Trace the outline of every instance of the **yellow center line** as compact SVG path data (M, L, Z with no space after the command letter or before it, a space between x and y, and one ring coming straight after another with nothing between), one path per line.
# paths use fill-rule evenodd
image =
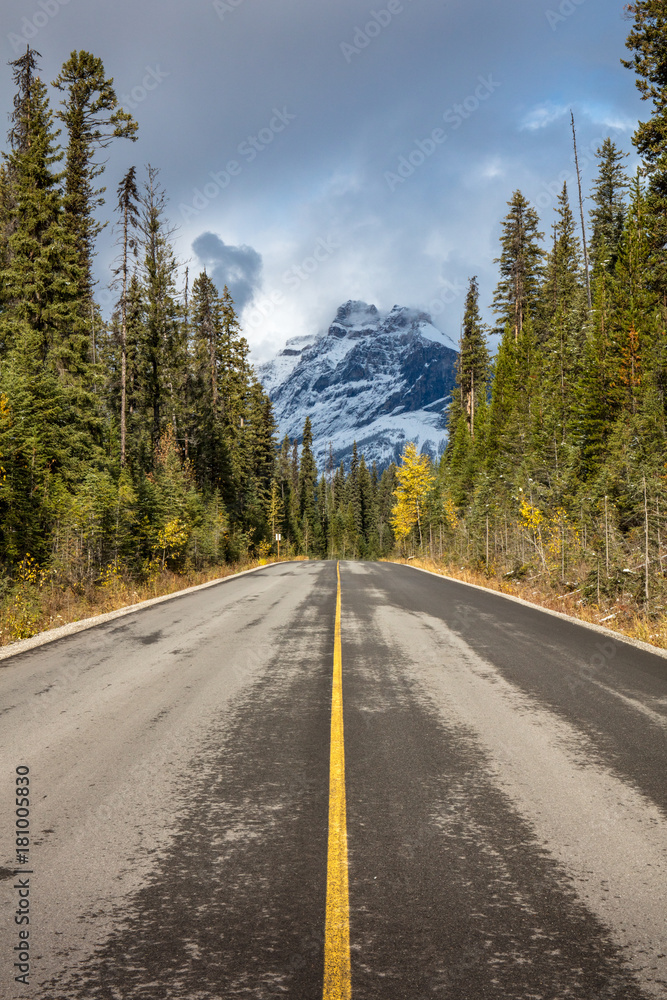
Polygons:
M337 563L337 590L334 649L331 723L330 778L327 884L325 935L323 1000L351 1000L351 976L349 930L349 903L344 749L341 636L341 598L340 569Z

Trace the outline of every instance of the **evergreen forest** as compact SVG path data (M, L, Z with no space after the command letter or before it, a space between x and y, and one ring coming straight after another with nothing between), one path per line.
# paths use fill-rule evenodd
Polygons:
M663 3L646 0L626 8L633 25L626 42L631 56L625 61L652 113L632 137L642 165L631 175L626 168L627 154L609 137L597 150L596 172L583 209L574 170L574 184L563 183L551 218L542 219L520 190L513 192L502 225L493 308L501 346L491 360L475 277L470 280L463 318L456 388L449 412L450 437L439 466L412 450L404 456L403 484L392 523L405 554L423 553L498 580L531 582L536 590L577 595L576 604L601 613L610 624L642 609L646 622L645 637L657 639L667 600L664 572L667 531L667 93L667 20Z
M315 464L309 420L300 443L285 441L279 449L271 403L255 376L229 289L218 289L204 271L192 279L177 259L167 197L156 167L148 165L142 177L133 166L118 182L113 198L102 184L105 148L136 139L138 124L122 109L102 61L89 52L73 51L49 89L40 76L40 54L29 46L11 65L15 96L0 174L0 555L4 641L30 634L40 625L57 623L73 607L109 603L115 590L125 596L157 592L174 573L192 582L204 570L277 554L276 535L281 534L281 556L338 554L356 557L391 552L392 469L381 476L355 455L349 471L329 469L326 485ZM110 321L100 313L93 267L104 204L111 204L117 255L109 281L117 302Z
M597 149L595 175L582 200L576 181L563 184L551 211L543 219L520 190L512 192L501 228L493 311L500 349L492 359L476 276L470 279L464 309L455 392L448 410L449 440L438 462L407 442L400 464L369 468L355 447L349 468L335 466L333 455L318 470L308 418L299 441L279 440L270 400L257 379L229 289L216 287L205 271L194 277L179 259L158 167L129 168L110 195L102 183L106 148L136 140L138 124L121 106L102 60L86 51L73 51L49 87L40 77L40 54L29 46L12 64L14 99L0 173L0 592L3 642L22 637L76 613L100 606L99 593L134 598L156 592L168 576L195 583L227 566L273 557L431 558L457 572L466 567L494 580L523 581L576 598L607 620L641 607L648 625L666 616L667 503L667 17L659 0L630 4L627 65L651 111L632 137L642 166L630 173L626 153L609 137ZM94 270L97 238L105 224L114 227L117 255L108 280L116 302L111 317L102 316Z

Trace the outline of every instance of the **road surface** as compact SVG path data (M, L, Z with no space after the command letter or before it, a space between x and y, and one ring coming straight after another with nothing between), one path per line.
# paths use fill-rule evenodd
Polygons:
M0 662L0 997L36 1000L197 1000L323 996L326 898L343 900L331 861L329 810L338 737L332 738L337 577L336 562L282 563L148 608ZM403 566L342 561L339 623L342 660L342 788L351 992L353 998L479 1000L639 1000L667 995L667 659L514 601ZM28 777L30 846L24 863L15 856L16 778ZM27 985L15 960L28 957Z

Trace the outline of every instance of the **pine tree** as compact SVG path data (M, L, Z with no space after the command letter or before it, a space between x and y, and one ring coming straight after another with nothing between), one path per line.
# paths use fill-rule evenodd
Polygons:
M527 318L534 315L537 302L543 253L539 243L543 236L539 229L539 220L536 212L518 189L508 203L510 210L504 221L501 239L501 256L494 261L500 265L500 279L494 296L493 307L499 318L498 330L502 331L506 324L510 325L516 342Z
M460 349L456 367L456 383L459 391L460 407L471 436L474 440L476 408L480 399L485 399L487 394L490 366L490 359L483 326L479 310L479 292L477 278L473 277L470 281L466 300Z
M317 514L316 537L316 550L321 556L326 557L327 547L327 541L329 534L329 512L326 477L322 472L317 489Z
M231 493L228 504L235 509L240 495L239 491L248 467L249 459L246 436L251 387L255 379L248 359L249 349L246 339L242 335L231 295L226 285L220 298L221 346L220 361L221 375L219 404L223 423L226 445L229 451L231 476L229 486Z
M647 211L647 203L639 174L632 187L625 228L620 241L617 266L613 285L614 311L612 321L613 349L611 375L617 409L623 408L629 413L636 413L640 405L642 383L654 341L663 337L661 319L656 313L658 305L655 294L649 286L648 279L651 255L651 217Z
M7 175L11 189L11 232L6 245L6 265L0 274L4 300L0 323L0 338L6 359L2 382L12 386L14 420L32 425L32 434L44 444L34 450L50 468L72 479L82 466L99 460L101 417L91 389L94 378L87 330L79 315L76 291L80 274L74 243L64 224L58 176L51 168L60 159L46 89L36 73L35 53L31 50L13 64L18 91L10 134L11 151L6 155ZM51 421L49 428L37 426L42 419ZM26 409L21 415L17 410L19 398Z
M536 368L538 361L535 326L540 300L544 253L538 243L544 234L538 231L539 222L537 214L520 192L516 190L510 203L510 211L503 223L499 262L501 279L496 290L494 309L504 321L502 339L494 365L491 401L485 420L486 463L497 475L507 476L516 469L518 456L530 436ZM458 503L462 486L469 493L479 452L474 451L463 441L459 441Z
M76 286L80 273L75 256L75 249L63 226L62 204L58 184L61 176L51 169L61 159L45 87L36 73L35 51L28 49L26 55L12 63L18 89L9 137L12 148L5 156L11 203L5 270L1 274L5 307L2 316L3 340L5 351L12 345L17 324L24 324L34 342L34 348L46 364L55 347L59 348L61 365L65 363L64 343L81 332L81 325L75 322ZM87 347L78 338L76 348L85 355Z
M106 78L102 60L85 51L72 51L52 85L65 95L58 116L68 132L66 163L65 207L68 229L73 234L81 268L78 290L82 310L87 316L93 288L92 261L95 251L95 239L102 227L94 218L95 209L103 203L104 188L94 188L95 180L104 172L104 163L94 161L97 151L108 147L114 138L129 138L134 141L138 127L132 116L119 107L112 80Z
M30 144L31 103L35 96L35 82L38 75L37 59L41 56L27 44L25 54L11 62L13 79L16 88L13 100L13 110L10 115L11 127L8 134L9 149L16 155L26 154ZM2 153L5 162L0 166L0 269L4 270L8 266L10 258L9 239L19 225L16 202L16 179L12 163L7 161L8 153ZM4 303L6 296L4 288L0 285L0 306ZM53 163L59 158L55 155ZM54 140L58 133L53 133Z
M448 473L449 490L457 506L465 506L473 490L475 476L479 470L476 466L472 439L467 424L465 412L461 412L454 424L450 424L450 434L445 455Z
M281 499L284 506L287 503L289 494L291 490L290 461L290 442L289 437L286 433L281 443L280 450L278 454L276 474L281 492Z
M343 552L344 544L344 518L343 514L345 497L346 476L343 462L341 462L334 474L332 479L329 518L329 550L332 555Z
M625 8L634 18L633 27L628 36L626 46L633 54L631 60L622 60L625 67L635 70L637 87L643 100L652 102L652 114L647 122L641 122L633 136L633 143L642 157L649 176L649 208L651 215L651 267L654 280L663 294L667 293L667 195L667 14L663 0L637 0Z
M271 487L275 470L275 424L272 403L257 380L253 379L249 393L248 416L248 425L246 433L246 444L248 452L248 469L245 476L246 488L252 495L253 521L257 529L261 529L262 523L269 504Z
M72 465L69 454L71 445L67 438L68 406L62 383L53 370L43 365L29 341L22 351L20 341L9 360L2 365L0 380L0 543L0 558L15 564L29 553L40 562L48 558L50 549L51 495L56 478L61 482L60 470L71 483Z
M216 287L204 270L193 283L192 298L194 362L201 385L202 392L206 395L211 413L218 417L221 411L220 382L222 363L222 328L221 305Z
M556 209L557 221L554 227L553 249L547 257L540 312L544 362L540 378L547 413L541 430L559 443L563 442L573 414L575 387L579 378L584 347L583 329L586 323L586 298L582 275L583 263L579 240L576 233L576 224L570 208L567 187L564 183Z
M540 379L541 355L535 334L533 321L529 319L524 324L519 340L515 341L512 329L507 325L494 364L494 374L489 409L483 411L484 432L475 443L485 449L483 454L479 447L468 451L469 476L485 466L497 476L511 477L515 475L531 439L534 422L539 419L540 410L536 403Z
M577 389L578 405L577 430L581 451L581 476L586 477L592 475L604 459L605 447L613 423L616 406L614 402L615 392L613 386L613 361L615 337L612 326L613 310L613 279L605 267L596 271L594 279L592 323L584 345L580 377Z
M579 239L576 233L576 224L570 206L567 185L564 184L556 206L557 221L554 226L553 248L546 260L541 296L548 321L558 314L559 310L567 310L572 307L582 283L581 277L583 264Z
M127 291L126 310L126 336L127 358L126 381L126 445L127 459L134 469L149 470L152 464L152 441L150 417L146 407L147 402L146 389L148 377L146 338L147 301L144 289L136 272L130 277ZM118 394L112 406L112 412L120 412L120 385L117 389Z
M193 283L191 306L192 320L192 402L186 433L192 445L199 484L204 487L228 490L230 478L229 458L224 436L222 386L223 372L223 341L221 305L217 289L206 273L202 272Z
M360 468L357 444L355 439L353 443L349 474L346 483L346 502L352 509L356 535L360 535L363 530L363 517L362 504L359 486L359 468Z
M279 486L282 506L282 528L278 529L286 541L293 541L296 537L296 528L292 513L294 509L294 494L292 486L292 446L288 435L284 436L277 459L275 476Z
M138 241L135 233L139 223L139 194L136 183L136 167L131 167L120 182L117 192L118 201L117 205L120 217L120 259L114 273L121 286L120 311L120 346L121 358L120 381L120 465L124 466L126 458L127 333L127 301L130 259L137 256Z
M357 478L357 491L361 516L360 530L367 543L373 531L373 512L374 502L371 475L366 464L363 453L359 463Z
M294 532L295 541L300 531L300 514L299 491L299 461L298 440L295 438L292 443L290 466L290 477L291 491L289 513Z
M301 444L298 487L299 509L302 525L307 526L310 534L310 543L314 539L316 520L316 496L317 468L312 449L312 424L309 416L307 416L304 423Z
M192 437L201 484L221 490L233 526L242 526L253 533L256 544L268 533L271 490L276 472L275 423L271 401L256 379L248 358L248 345L241 332L229 289L225 287L221 296L204 271L194 282L192 297L192 348L193 374L191 392L194 401ZM289 440L285 440L278 472L285 512L291 512L291 489L288 471Z
M13 67L13 78L16 89L13 101L13 110L10 115L11 127L8 136L10 147L20 153L26 152L32 141L34 129L30 114L30 101L34 91L35 84L39 76L37 60L41 58L41 54L28 45L23 55L8 64Z
M593 185L592 198L594 205L590 212L592 231L590 247L594 278L602 268L613 274L618 254L618 249L624 226L626 210L625 199L629 183L623 164L626 157L611 139L606 138L595 154L599 161L599 171Z
M346 494L346 477L344 463L343 460L337 468L333 478L332 489L334 504L337 510L343 504Z
M153 452L157 447L161 436L169 422L178 438L180 382L184 374L185 346L175 294L175 279L177 264L171 244L173 232L166 220L166 196L158 181L158 170L150 165L141 201L141 213L139 225L143 255L141 267L145 300L146 316L143 342L142 375L143 404L151 423L151 445Z

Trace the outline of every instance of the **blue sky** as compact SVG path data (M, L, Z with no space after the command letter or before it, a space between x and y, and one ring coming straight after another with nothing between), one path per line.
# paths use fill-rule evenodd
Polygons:
M358 0L316 5L310 0L106 0L1 0L5 62L28 40L42 55L43 77L51 81L72 49L85 48L100 56L141 129L138 143L119 142L110 152L105 178L109 194L108 218L117 182L131 164L157 166L167 192L178 254L193 275L205 265L218 282L228 281L242 307L241 320L257 361L266 358L288 338L327 327L340 303L355 297L389 310L395 303L429 310L440 328L457 339L468 277L477 274L486 315L494 291L500 222L517 187L538 207L545 232L552 224L555 196L564 179L573 180L569 109L576 115L585 190L595 171L594 150L608 134L630 155L629 168L636 166L630 139L638 118L649 115L635 88L633 74L621 66L629 25L617 0ZM111 234L108 228L100 239L97 267L101 286L107 282ZM12 94L10 69L2 69L2 106L10 111Z

